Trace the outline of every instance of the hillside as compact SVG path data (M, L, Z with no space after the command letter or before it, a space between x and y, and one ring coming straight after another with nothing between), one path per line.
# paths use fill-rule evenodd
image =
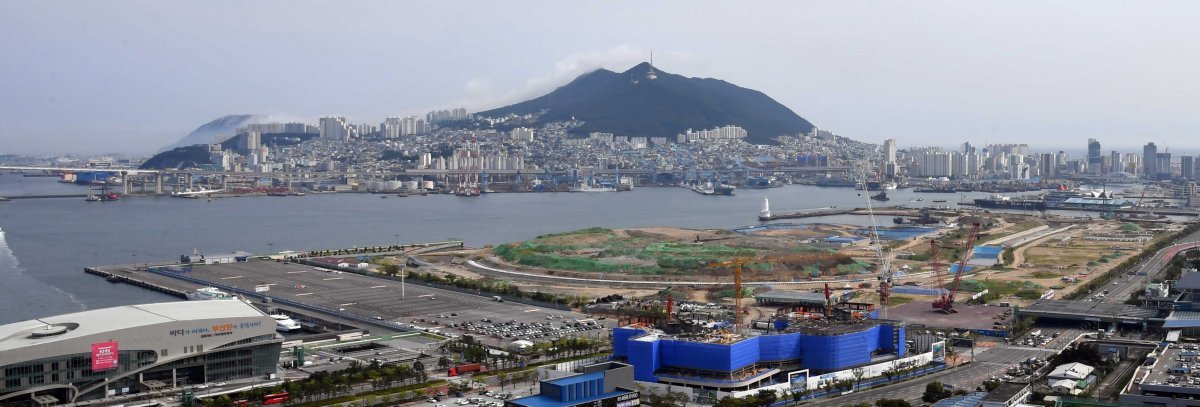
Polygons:
M235 136L237 128L256 122L261 117L256 115L227 115L211 121L199 127L180 140L173 144L163 148L164 151L178 147L190 146L197 144L212 144L219 138L223 140Z
M812 124L791 110L759 91L743 88L718 79L685 77L656 69L657 79L647 79L649 63L642 63L622 73L601 69L583 75L546 95L519 103L479 113L483 116L499 117L511 114L542 114L538 120L545 122L569 120L573 117L585 123L574 131L582 133L600 131L625 136L658 136L673 137L689 128L697 130L732 124L747 129L749 142L760 144L774 144L773 138L787 134L807 133L813 128Z
M139 167L141 169L181 169L197 167L206 164L210 164L208 147L204 145L191 145L172 149L159 153L142 163Z

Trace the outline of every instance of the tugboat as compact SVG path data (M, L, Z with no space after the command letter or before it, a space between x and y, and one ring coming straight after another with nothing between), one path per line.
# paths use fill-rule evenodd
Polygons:
M888 201L890 198L887 196L886 191L880 191L880 193L875 195L871 195L870 199L880 201Z

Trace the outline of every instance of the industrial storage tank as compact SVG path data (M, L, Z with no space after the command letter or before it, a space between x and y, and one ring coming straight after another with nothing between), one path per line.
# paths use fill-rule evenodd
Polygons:
M391 181L387 181L385 185L387 191L395 191L400 190L403 184L401 181L393 180Z
M434 181L422 181L421 184L421 188L423 189L430 190L434 189Z
M406 190L413 191L419 189L419 184L421 184L417 181L407 181L404 183L404 187Z
M379 181L369 181L367 184L367 189L370 191L381 191L384 185L383 182Z

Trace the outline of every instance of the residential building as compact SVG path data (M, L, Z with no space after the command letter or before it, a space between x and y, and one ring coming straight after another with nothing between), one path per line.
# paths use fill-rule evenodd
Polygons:
M1141 164L1143 169L1142 174L1146 179L1154 179L1159 172L1158 168L1157 147L1153 142L1149 142L1144 146Z
M319 122L320 137L323 139L345 141L355 137L355 128L348 123L345 117L337 116L328 116L320 119Z
M1099 176L1104 174L1102 159L1101 145L1099 141L1095 139L1088 139L1087 168L1088 174L1094 176Z
M1195 160L1193 156L1189 155L1182 155L1180 158L1180 177L1186 179L1196 179Z
M534 140L534 131L532 128L518 127L510 130L510 136L511 140L516 141L521 141L530 142Z

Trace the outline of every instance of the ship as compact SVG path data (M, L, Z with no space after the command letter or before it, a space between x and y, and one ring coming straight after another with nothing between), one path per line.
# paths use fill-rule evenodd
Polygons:
M728 196L733 195L733 192L737 189L734 186L722 183L714 184L711 182L703 182L705 183L695 185L688 188L696 192L705 195L719 195Z
M282 332L289 332L301 329L301 325L287 315L279 314L275 314L270 316L275 320L276 324L276 330Z
M993 195L992 197L973 200L977 207L995 209L1014 209L1043 211L1047 209L1045 200L1038 197L1010 197L999 195Z
M781 187L784 185L775 177L748 177L742 187L749 189L764 189Z
M898 186L895 182L885 181L871 181L867 183L867 189L870 191L896 190Z
M818 178L815 185L821 187L858 187L858 183L851 179L843 178Z
M598 185L592 185L588 183L581 183L579 186L573 187L568 191L573 192L615 192L618 190L615 188L610 186Z
M217 288L213 287L204 287L188 292L185 294L188 300L196 301L201 300L227 300L236 299L236 297Z
M880 201L887 201L891 199L887 196L886 191L880 191L880 193L875 195L870 196L870 199Z

